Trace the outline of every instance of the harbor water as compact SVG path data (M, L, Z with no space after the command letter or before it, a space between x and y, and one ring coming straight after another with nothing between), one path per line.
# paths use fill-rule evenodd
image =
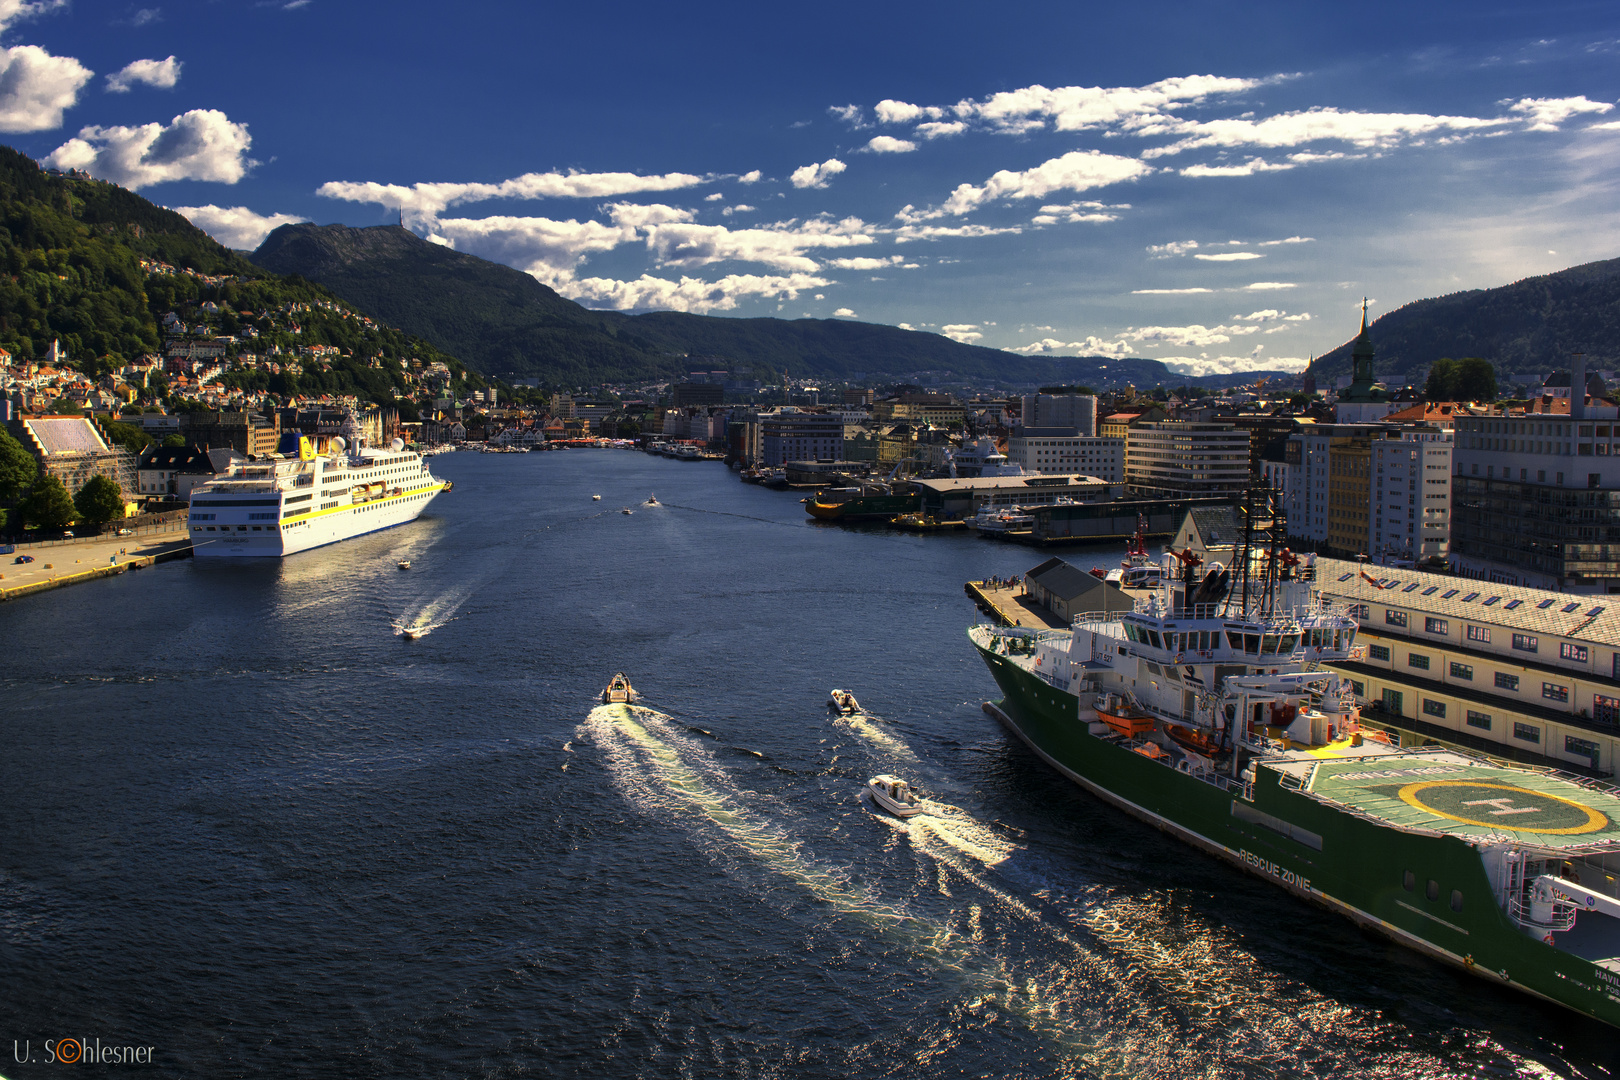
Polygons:
M13 1079L61 1075L57 1051L150 1046L151 1066L77 1064L95 1075L138 1069L173 1077L944 1077L1612 1076L1618 1039L1610 1029L1425 960L1157 833L1059 779L980 710L997 690L962 633L977 616L962 582L1026 571L1046 554L965 534L928 536L811 522L794 494L740 484L726 469L616 450L437 457L432 466L456 485L413 524L276 562L185 561L17 601L1 608L0 913L0 1073ZM872 774L903 776L925 795L926 812L905 822L872 812L857 796ZM634 707L600 705L601 688L622 669L644 698ZM832 686L853 691L867 715L835 718L825 705ZM1063 553L1080 567L1117 565L1124 546Z

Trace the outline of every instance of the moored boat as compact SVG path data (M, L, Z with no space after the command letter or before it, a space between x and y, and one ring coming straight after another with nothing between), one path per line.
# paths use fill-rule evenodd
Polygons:
M908 818L924 812L919 800L907 781L885 774L870 778L866 791L878 806L897 817Z
M1199 849L1432 958L1620 1027L1620 787L1547 769L1523 767L1443 747L1403 748L1361 722L1354 686L1317 663L1343 663L1353 655L1357 616L1318 589L1312 567L1286 558L1281 510L1268 499L1250 509L1246 538L1230 570L1214 564L1201 579L1192 561L1125 612L1079 614L1069 630L1043 631L980 625L968 634L1005 696L984 706L1045 763L1096 796Z

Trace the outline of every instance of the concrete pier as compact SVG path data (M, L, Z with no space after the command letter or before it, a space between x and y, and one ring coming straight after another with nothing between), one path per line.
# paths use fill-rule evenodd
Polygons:
M1036 603L1025 594L1022 580L1004 585L983 581L972 581L965 584L965 590L976 603L1002 625L1029 627L1039 629L1067 629L1069 625L1045 607Z
M0 601L8 601L57 587L114 575L150 566L156 562L190 556L191 544L188 529L183 525L173 530L129 537L105 536L66 543L18 545L16 553L0 557ZM35 562L20 564L14 560L20 555L32 555Z

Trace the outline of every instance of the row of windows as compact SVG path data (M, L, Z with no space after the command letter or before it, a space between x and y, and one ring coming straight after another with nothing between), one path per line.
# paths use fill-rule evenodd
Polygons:
M1560 645L1560 659L1579 663L1587 663L1590 655L1588 646L1563 641ZM1539 652L1539 640L1536 636L1514 633L1511 638L1511 645L1514 650L1535 653ZM1489 644L1491 640L1490 628L1471 624L1466 626L1466 636L1469 641ZM1428 616L1425 620L1425 631L1430 634L1449 635L1449 621ZM1385 617L1386 624L1402 628L1408 627L1407 612L1386 608ZM1360 610L1352 612L1366 618L1365 605L1359 605ZM1511 606L1516 606L1520 601L1513 601ZM1550 601L1538 606L1547 607Z
M1425 898L1431 902L1438 901L1440 894L1440 885L1435 879L1428 879L1425 888ZM1449 897L1451 910L1458 912L1463 911L1463 893L1459 890L1453 889ZM1404 872L1402 881L1403 889L1408 892L1414 892L1416 888L1416 875L1409 870Z
M1569 698L1569 689L1567 685L1543 681L1542 696L1547 699L1567 704ZM1505 672L1494 672L1494 684L1496 688L1517 693L1520 687L1520 676ZM1455 679L1472 681L1474 677L1473 665L1452 661L1449 665L1449 676ZM1421 670L1430 670L1430 657L1416 653L1408 653L1408 667ZM1371 659L1385 661L1390 660L1390 651L1388 647L1377 645L1369 645L1369 655Z

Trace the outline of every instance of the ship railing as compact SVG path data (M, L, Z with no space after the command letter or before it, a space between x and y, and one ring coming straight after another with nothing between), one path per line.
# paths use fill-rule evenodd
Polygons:
M1527 899L1529 887L1527 886L1508 898L1508 915L1522 926L1553 932L1561 932L1571 930L1576 923L1577 907L1569 903L1556 901L1551 904L1552 911L1550 920L1544 922L1533 918L1531 903Z

